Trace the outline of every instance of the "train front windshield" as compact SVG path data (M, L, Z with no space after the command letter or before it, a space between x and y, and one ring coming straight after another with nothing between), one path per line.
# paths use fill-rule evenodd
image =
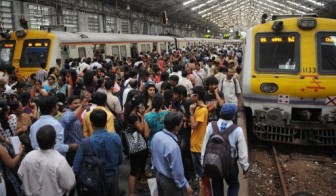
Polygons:
M48 57L48 53L50 45L50 40L25 40L24 44L21 58L20 63L20 67L40 67L40 65L43 61L43 63L47 63Z
M318 47L317 45L318 55L318 64L319 62L318 68L318 72L323 74L336 74L336 32L331 32L333 33L327 32L329 33L318 33L317 36L317 41Z
M7 41L0 41L0 65L12 65L12 60L14 52L15 45L15 41L9 40L5 40Z
M256 60L255 65L257 71L260 72L295 73L299 71L299 64L300 66L299 57L300 57L299 52L299 35L295 33L283 33L279 34L267 33L263 33L261 34L257 34L255 41L256 42L255 59Z

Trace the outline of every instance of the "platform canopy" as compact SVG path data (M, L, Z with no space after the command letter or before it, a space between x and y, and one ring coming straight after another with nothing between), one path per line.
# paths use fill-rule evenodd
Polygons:
M243 30L261 22L261 16L266 13L270 18L271 15L288 14L301 14L316 13L320 16L325 17L331 17L336 18L336 0L106 0L115 3L125 6L129 6L129 8L156 16L161 16L161 12L166 11L168 19L171 23L183 23L186 27L193 26L197 26L201 28L205 28L216 31L221 30L227 30L231 28L235 30Z

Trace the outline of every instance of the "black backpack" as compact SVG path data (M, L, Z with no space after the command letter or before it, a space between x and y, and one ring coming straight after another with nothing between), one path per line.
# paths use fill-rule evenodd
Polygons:
M105 174L105 170L103 161L97 157L95 155L91 144L89 138L87 138L82 141L83 145L84 157L82 161L79 175L76 176L76 186L78 193L79 196L107 196L106 185Z
M211 135L206 147L203 164L204 170L204 174L209 177L213 179L224 179L222 178L228 179L230 170L234 166L234 162L237 159L232 158L231 153L231 147L228 136L239 126L233 124L226 129L223 134L220 132L216 121L212 121L213 134Z

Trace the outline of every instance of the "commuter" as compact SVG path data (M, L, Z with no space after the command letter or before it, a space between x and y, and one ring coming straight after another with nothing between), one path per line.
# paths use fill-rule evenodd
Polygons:
M26 155L21 164L18 171L18 174L23 184L23 188L26 195L47 195L62 196L68 191L70 191L75 184L75 177L73 172L71 168L64 157L55 150L54 149L56 142L56 137L58 137L54 127L50 125L44 125L39 128L36 134L36 139L39 146L39 150L32 151Z
M207 106L209 113L208 122L214 121L218 120L219 116L220 108L224 103L224 96L222 92L218 90L218 80L214 76L210 76L210 77L206 79L206 86L207 90L205 94L205 103Z
M155 88L155 84L148 84L142 92L142 94L144 98L143 106L145 107L146 111L146 113L151 112L153 108L153 97L156 92L157 94L157 89Z
M235 104L238 108L241 108L242 106L241 95L241 90L239 82L236 78L233 77L235 73L235 71L233 68L229 68L225 78L222 79L219 84L219 89L223 92L224 96L224 102L227 103L231 103ZM233 120L236 125L237 123L237 114L236 114L234 119Z
M92 112L88 113L92 126L93 132L89 139L96 157L103 161L105 169L106 183L107 190L110 195L119 196L119 166L122 162L122 146L120 137L116 133L112 133L106 130L106 124L108 120L108 116L107 112L99 108L100 109L94 109ZM84 155L83 146L82 142L79 147L75 157L73 166L73 170L76 176L79 174Z
M58 101L56 97L54 96L48 96L44 97L41 97L38 102L39 104L40 112L42 116L35 123L34 122L30 128L30 135L29 135L31 142L32 148L36 150L39 149L39 145L36 136L38 129L45 125L49 125L53 126L56 132L56 140L55 149L62 154L64 155L68 152L77 150L78 144L74 143L68 144L64 144L64 129L60 123L56 120L54 116L58 113L58 104L57 106Z
M194 193L188 182L184 176L184 174L180 149L177 138L178 132L180 131L183 124L183 117L181 113L171 112L165 116L164 121L164 130L158 133L154 137L151 145L152 151L152 162L154 167L156 171L156 178L158 189L158 195L167 196L171 195L178 196L186 195L190 196Z
M96 109L100 109L106 112L107 116L107 121L105 129L109 132L115 132L114 123L114 117L112 113L105 107L107 99L107 98L106 94L98 92L95 92L92 96L92 97L94 101L97 106L94 109L90 108L90 110L85 113L83 120L83 135L84 137L88 137L92 135L94 130L93 125L92 127L92 122L90 119L90 114Z
M187 77L188 75L186 71L182 71L182 76L181 76L179 81L179 85L181 85L185 87L187 91L187 96L190 96L191 94L191 90L193 87L193 85L191 81L190 80L189 81Z
M208 120L208 111L207 107L204 102L205 95L205 91L203 87L199 86L195 86L192 90L191 98L193 102L193 104L189 106L190 116L190 125L192 130L191 135L191 141L190 146L192 158L196 176L196 181L203 177L203 171L201 163L201 150L204 137Z
M128 102L125 107L124 118L128 120L125 122L130 129L130 130L140 132L145 138L149 138L149 131L148 126L144 119L145 109L144 107L139 107L142 102L142 95L138 94ZM129 187L129 195L134 196L135 189L136 185L136 182L140 180L145 173L145 167L148 156L148 151L147 149L134 154L129 156L130 160L130 164ZM139 185L136 189L143 190Z
M234 160L234 164L230 171L229 176L228 174L228 179L225 179L228 185L229 185L227 195L230 196L238 196L239 190L239 185L238 176L239 172L237 160L241 166L245 178L247 177L247 173L249 168L248 157L248 150L243 131L241 127L238 127L228 136L231 147L231 155ZM220 132L224 133L226 129L233 124L232 120L237 112L237 105L230 103L225 103L221 108L220 114L220 118L217 122ZM212 179L212 184L213 194L217 196L224 196L224 188L223 179ZM214 131L210 122L206 129L206 133L203 141L202 150L202 161L204 156L207 144L210 138Z
M47 80L48 74L49 73L45 70L46 68L46 64L45 62L41 62L40 65L41 69L40 70L36 72L36 80L41 81L42 83Z
M197 61L195 64L195 70L193 71L193 75L195 79L195 82L194 86L200 86L204 87L205 85L206 74L204 70L202 69L201 68L199 63Z

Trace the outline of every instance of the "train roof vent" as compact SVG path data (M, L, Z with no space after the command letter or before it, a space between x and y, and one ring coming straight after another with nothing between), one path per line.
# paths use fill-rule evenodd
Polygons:
M284 15L272 15L272 20L276 20L280 19L291 18L306 17L317 17L319 16L315 13L312 13L308 14L303 14L299 15L301 14Z
M90 38L85 34L80 34L80 37L83 38Z

